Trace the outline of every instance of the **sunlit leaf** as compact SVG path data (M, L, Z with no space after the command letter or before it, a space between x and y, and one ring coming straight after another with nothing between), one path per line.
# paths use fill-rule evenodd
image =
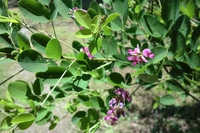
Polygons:
M11 97L21 100L26 100L30 94L30 89L27 83L25 82L20 81L16 81L11 83L10 83L8 87L8 91L11 96Z
M13 118L11 122L15 124L24 123L25 122L29 122L35 120L35 119L34 115L27 113L23 113L25 114L20 114Z
M91 18L88 13L82 10L76 10L74 13L75 18L79 23L79 24L87 29L90 29L91 27Z
M47 44L46 49L46 53L47 57L58 60L59 59L61 58L62 53L62 49L60 44L58 40L59 39L51 39Z

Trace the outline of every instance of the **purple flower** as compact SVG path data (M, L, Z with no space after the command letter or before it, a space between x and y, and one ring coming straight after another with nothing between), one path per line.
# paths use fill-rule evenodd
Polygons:
M94 57L90 52L88 47L84 47L80 49L80 51L86 53L87 55L90 59L94 58Z
M112 109L107 112L107 116L104 117L104 120L109 121L110 121L111 126L112 125L115 125L117 123L118 119L118 118L115 113L115 111L116 110Z
M121 88L117 88L119 89L114 90L114 93L118 95L117 96L113 98L109 101L110 109L107 113L107 114L108 115L103 118L107 121L111 121L110 122L111 125L115 125L120 117L121 117L121 115L125 117L126 117L126 115L123 109L125 104L125 101L131 102L132 99L128 92Z
M138 48L133 49L135 50L130 49L129 48L127 52L129 56L128 55L127 60L132 61L132 65L135 66L137 64L143 63L144 62L148 62L146 58L152 58L150 59L154 58L154 54L152 53L150 49L145 49L141 52L138 44L137 47Z
M144 56L152 59L153 57L154 59L154 53L152 53L150 49L144 49L142 53L143 53Z

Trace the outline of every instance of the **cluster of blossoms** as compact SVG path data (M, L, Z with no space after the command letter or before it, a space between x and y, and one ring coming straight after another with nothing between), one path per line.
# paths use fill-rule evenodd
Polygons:
M111 125L115 125L120 117L121 115L125 117L126 117L126 115L123 109L125 104L125 101L130 102L131 102L132 98L130 97L128 92L121 88L117 88L119 89L114 90L114 93L118 95L114 98L113 98L109 101L110 109L107 113L107 116L104 117L105 120L110 122Z
M85 53L90 59L94 58L94 57L90 52L88 47L84 47L80 49L80 51Z
M132 64L134 67L137 63L138 64L145 62L148 62L146 58L150 58L150 59L154 58L154 53L151 52L151 50L146 48L147 49L144 49L141 53L139 46L139 45L136 46L138 47L133 50L132 49L128 49L127 53L130 55L126 58L128 59L126 60L133 61Z

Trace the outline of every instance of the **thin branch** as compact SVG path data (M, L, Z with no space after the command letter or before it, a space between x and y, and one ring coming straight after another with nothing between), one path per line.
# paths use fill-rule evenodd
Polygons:
M21 70L15 74L6 79L0 83L0 86L9 80L17 75L23 71L25 70L23 69Z
M139 85L138 86L135 90L136 91L132 92L130 96L134 95L138 89L142 86L143 83Z
M48 94L44 100L41 104L41 106L44 105L44 104L47 100L51 94L55 89L61 80L64 76L68 70L76 60L73 60L66 70L65 70L61 76L52 89Z
M187 90L181 86L180 86L179 82L174 79L173 80L177 85L177 87L178 85L180 89L185 92L185 94L189 95L191 97L195 100L200 103L200 100L191 94L190 94L188 90ZM169 72L164 64L163 68L164 66L165 71L169 74Z
M52 25L55 38L57 38L57 35L55 29L54 24L51 20L51 23Z

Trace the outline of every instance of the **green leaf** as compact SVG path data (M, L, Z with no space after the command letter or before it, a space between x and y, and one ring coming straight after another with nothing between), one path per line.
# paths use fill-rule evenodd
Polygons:
M200 57L193 51L192 50L189 54L185 54L186 59L191 68L200 68Z
M93 35L90 29L80 29L82 30L78 30L75 34L76 37L81 38L91 38Z
M162 9L161 14L164 21L166 22L172 19L175 20L176 20L179 14L179 1L177 0L164 0L162 7Z
M41 95L44 89L44 87L42 79L38 78L34 81L33 88L33 92L37 95Z
M91 104L94 108L99 109L103 108L105 106L104 103L104 102L101 97L98 97L94 96L89 99L89 100Z
M30 127L34 121L34 120L26 122L22 123L19 123L18 126L20 130L24 130Z
M40 108L37 113L36 120L35 118L36 123L37 121L41 121L44 117L45 119L45 116L47 116L49 112L48 110L44 108Z
M21 100L26 100L30 94L30 89L27 83L25 82L20 81L16 81L11 83L8 85L8 91L10 95L14 98Z
M8 129L12 127L13 126L12 122L11 124L12 118L8 116L4 118L1 122L1 129Z
M175 98L173 96L169 95L166 95L161 98L160 99L160 103L164 105L171 105L175 104Z
M164 58L167 56L168 50L164 47L156 47L151 50L152 52L153 54L154 52L154 58L147 61L150 63L151 63L155 64L159 62Z
M42 79L44 84L54 84L58 81L61 76L65 71L66 69L61 67L55 66L51 66L49 67L48 67L47 71L44 72L40 72L36 73L36 77L40 78ZM63 77L60 82L61 83L65 83L71 80L72 76L73 76L71 72L68 70Z
M46 46L49 41L50 41L50 37L47 36L43 34L38 33L34 33L33 35L32 33L30 40L34 47L39 51L45 53Z
M194 0L194 1L198 8L200 8L200 1L198 0Z
M181 70L176 68L172 68L170 71L170 73L169 73L171 77L178 79L182 78L183 76L183 71L181 71Z
M190 0L187 4L187 5L185 8L181 3L180 5L180 9L183 13L184 14L191 18L194 16L195 10L195 5L193 1L194 0Z
M172 80L167 80L166 83L169 89L170 89L176 92L183 92L182 88L181 90L182 87L180 83L179 85L179 83Z
M46 71L47 69L47 63L45 59L44 59L42 55L37 52L33 50L27 50L23 51L20 55L19 53L18 59L18 63L19 63L21 67L30 72L35 72Z
M186 73L191 74L192 72L192 70L189 65L184 62L175 62L175 66L179 69L184 73Z
M60 41L59 43L58 39L51 39L47 44L46 49L46 53L47 57L57 60L59 60L61 57L62 53L62 49L60 45Z
M53 22L55 20L58 14L58 10L59 0L54 0L54 1L50 3L49 1L50 5L49 3L50 17L50 18Z
M77 98L78 98L78 101L84 105L87 105L89 100L89 96L87 95L85 95L79 94Z
M90 66L90 61L88 57L85 53L81 52L79 52L77 59L77 61L79 64L82 70L86 71L91 69Z
M152 15L144 15L142 19L141 18L141 22L146 32L150 35L154 37L162 37L166 29L164 27L156 17Z
M195 28L192 34L192 40L191 45L193 46L191 46L194 51L196 51L200 43L199 39L200 41L200 25L197 25L199 26Z
M97 42L96 40L92 40L89 45L89 50L92 55L93 55L99 52L102 45L102 39L100 38L98 38Z
M35 0L20 0L18 4L18 6L20 10L22 13L23 14L30 19L37 22L49 22L50 18L50 11L43 5L39 2Z
M123 76L119 73L115 72L112 72L109 76L107 80L109 81L107 82L114 86L123 87L122 83L125 83Z
M149 65L150 64L147 64L145 65L140 69L132 74L131 77L133 77L137 76L145 71Z
M34 121L35 119L34 115L27 113L23 113L25 114L20 114L13 118L11 122L14 124L17 124L27 122Z
M78 126L81 130L85 130L89 128L89 118L88 117L84 117L82 118L81 118L78 124Z
M20 31L17 33L17 41L18 45L22 50L26 50L31 49L30 46L29 40L27 36L23 33Z
M39 125L43 125L48 123L52 117L53 115L53 113L49 111L45 116L46 117L42 117L44 118L38 121L36 121L36 124Z
M116 0L112 1L113 3L112 2L113 6L113 7L115 11L123 16L124 16L125 13L128 9L128 0Z
M77 113L76 111L76 115L75 113L71 120L72 123L76 125L79 123L80 119L86 116L88 114L84 111L78 111Z
M81 75L83 76L77 76L75 80L74 78L73 87L73 88L75 91L80 90L86 89L88 86L90 78L91 80L91 75L85 74Z
M105 26L112 21L118 17L120 15L117 13L113 13L111 14L107 17L105 21L102 25L103 26Z
M137 13L138 15L139 11L140 13L141 7L140 5L136 5L134 10L136 14Z
M6 22L14 23L18 23L18 21L14 19L8 17L2 16L0 16L0 23L8 23Z
M175 53L182 52L178 54L180 55L179 56L183 55L186 50L186 42L185 38L181 32L176 30L176 32L175 30L172 34L171 40L172 44L171 45L172 49Z
M6 24L0 23L0 34L3 34L7 33L7 29L8 29Z
M116 40L112 37L113 38L106 37L108 38L103 38L102 41L102 46L106 55L109 56L109 55L113 55L117 54L118 50L117 52L117 45L118 47Z
M154 83L158 81L158 77L155 75L144 74L140 74L138 77L142 80L148 83Z
M100 117L98 112L94 109L90 108L89 110L88 108L88 114L89 122L92 124L98 122L98 121Z
M181 32L184 36L186 39L190 31L190 26L191 28L190 23L190 18L189 17L185 15L181 15L176 21L173 27L174 32L176 30L177 30Z
M113 21L110 22L112 31L117 31L122 30L122 21L120 17L115 18Z
M74 13L75 18L81 26L85 27L86 29L90 29L91 27L91 20L92 22L91 18L88 13L82 10L76 10Z
M73 8L72 5L72 0L59 0L59 4L57 8L58 8L59 15L60 13L61 15L61 16L65 18L69 18L71 16L67 13L71 11L69 10Z
M101 29L103 29L104 35L108 35L108 36L112 34L112 29L110 27L106 26L105 26Z

